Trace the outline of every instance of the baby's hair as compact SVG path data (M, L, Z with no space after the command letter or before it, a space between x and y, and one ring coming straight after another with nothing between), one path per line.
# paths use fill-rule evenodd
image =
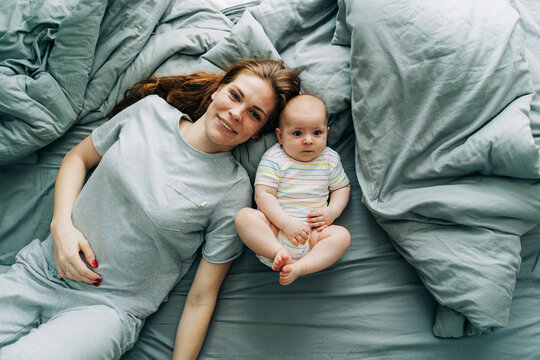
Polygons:
M324 115L326 122L327 125L328 123L328 114L326 105L324 101L324 100L317 96L309 93L302 93L289 100L288 104L293 103L303 98L307 98L308 97L316 100L320 102L323 106L324 111ZM280 115L278 127L279 126L281 126L281 122L284 116L285 112L284 110Z

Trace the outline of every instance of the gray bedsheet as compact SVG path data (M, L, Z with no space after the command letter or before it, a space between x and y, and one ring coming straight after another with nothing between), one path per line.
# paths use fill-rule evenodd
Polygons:
M101 123L127 87L150 74L162 75L219 69L235 58L256 56L279 57L302 71L303 91L318 94L328 105L331 129L329 144L339 151L353 187L351 202L338 222L350 229L352 246L340 261L328 270L302 278L286 288L278 285L277 274L267 269L248 250L234 264L224 284L200 359L431 359L435 356L464 359L536 359L540 353L540 276L537 264L540 252L537 145L540 137L540 100L534 94L539 85L540 29L536 22L539 6L532 1L479 1L472 4L381 1L266 0L248 10L236 24L204 1L145 0L113 2L41 1L0 4L0 88L10 90L0 93L0 241L0 264L9 265L18 250L34 238L44 238L51 218L53 179L64 153ZM134 349L124 359L170 359L178 319L193 276L194 267L156 314L149 318ZM269 136L236 149L235 154L252 175L262 153L275 139ZM458 336L486 331L490 333L446 340L436 336ZM467 142L475 144L469 158L461 151ZM366 167L376 163L376 171L366 176ZM502 206L494 206L493 199L507 199ZM78 32L77 23L85 24L84 33ZM442 21L454 26L436 26Z

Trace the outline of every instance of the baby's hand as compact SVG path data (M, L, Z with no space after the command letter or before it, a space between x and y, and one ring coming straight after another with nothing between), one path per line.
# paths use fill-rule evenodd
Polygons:
M310 229L307 225L299 222L295 220L291 219L287 225L282 229L283 234L284 233L294 246L298 246L298 244L303 244L309 239Z
M311 228L316 228L319 232L323 230L327 227L331 225L336 218L337 217L335 213L331 207L325 206L327 207L318 208L311 211L308 215L308 223Z

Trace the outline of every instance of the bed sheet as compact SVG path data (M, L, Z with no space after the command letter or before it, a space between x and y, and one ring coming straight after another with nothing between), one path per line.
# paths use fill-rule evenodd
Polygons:
M336 147L342 158L345 170L351 179L352 195L350 203L337 222L350 230L352 238L350 249L339 262L327 270L304 277L287 287L279 286L277 273L270 271L248 250L234 263L223 285L209 331L199 359L283 359L287 360L310 359L356 360L361 359L400 359L430 360L437 356L445 359L484 360L536 359L540 353L540 314L540 269L538 265L540 226L522 238L522 265L514 294L509 325L490 334L454 339L445 339L434 336L432 329L438 304L422 283L413 267L396 251L387 235L362 202L362 192L355 177L354 150L354 137L350 133ZM167 359L171 356L177 324L196 268L195 264L188 274L174 290L158 312L149 318L136 345L123 359Z

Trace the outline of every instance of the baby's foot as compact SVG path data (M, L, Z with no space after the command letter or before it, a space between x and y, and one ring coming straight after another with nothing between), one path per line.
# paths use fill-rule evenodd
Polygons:
M287 264L282 267L279 278L279 281L281 285L288 285L295 281L298 277L302 275L301 272L300 267L298 263L290 263L292 264Z
M289 253L288 252L283 246L276 254L274 258L272 269L275 271L281 271L283 267L284 266L288 264L292 264L292 260Z

